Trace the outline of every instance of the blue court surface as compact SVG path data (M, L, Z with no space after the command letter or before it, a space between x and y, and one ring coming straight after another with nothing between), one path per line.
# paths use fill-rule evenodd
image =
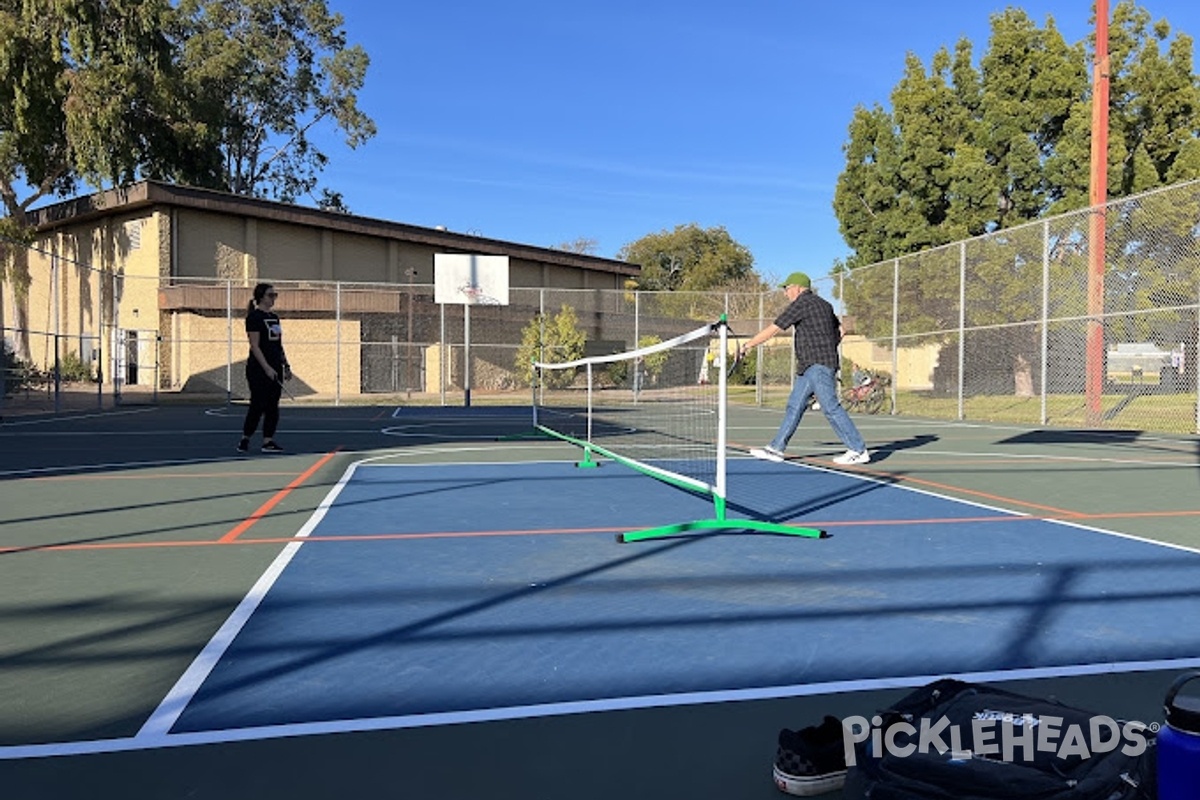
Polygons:
M404 465L369 459L352 466L301 533L304 543L289 546L148 722L142 733L222 738L430 724L805 693L809 687L893 679L912 684L927 676L1050 668L1087 669L1190 658L1200 651L1200 631L1179 621L1200 619L1200 554L1084 527L1036 519L815 466L730 460L730 514L825 529L828 539L728 532L619 544L614 537L624 531L712 516L712 502L612 463L584 470L569 462Z

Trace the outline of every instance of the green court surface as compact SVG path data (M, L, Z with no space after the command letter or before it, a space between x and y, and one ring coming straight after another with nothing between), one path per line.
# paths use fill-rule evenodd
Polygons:
M330 797L481 798L777 798L770 769L779 728L814 725L825 715L869 714L909 691L910 680L802 687L789 696L739 699L374 730L353 730L152 748L65 748L61 754L22 755L21 747L133 738L284 548L314 517L350 464L367 457L405 465L577 461L578 449L531 436L525 410L285 406L279 437L290 450L285 456L235 455L241 408L150 407L61 416L6 418L0 428L0 781L3 800L54 798L326 798ZM963 502L1164 545L1163 552L1191 559L1200 547L1200 440L1134 431L1078 431L865 416L856 418L876 460L844 471ZM1174 676L1200 661L1200 651L1189 659L986 676L992 681L1117 717L1161 722L1163 697ZM809 414L788 453L798 462L826 468L841 449L820 414ZM737 406L730 409L729 446L739 454L770 439L780 412ZM922 524L898 513L878 525ZM1179 619L1178 624L1200 634L1200 619ZM796 548L822 547L821 540L796 539ZM803 500L805 484L799 476L794 491ZM489 525L503 527L501 508ZM613 550L644 546L611 542Z

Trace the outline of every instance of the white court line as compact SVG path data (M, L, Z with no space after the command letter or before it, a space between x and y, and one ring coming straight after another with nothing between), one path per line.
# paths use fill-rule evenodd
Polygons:
M172 734L170 729L303 543L298 540L287 545L173 687L135 736L126 738L24 745L0 746L0 761L129 751L314 735L399 729L563 715L711 703L745 701L917 687L947 676L971 682L995 682L1200 668L1200 658L1100 663L979 672L907 676L715 691L623 697L452 712L328 721ZM416 468L421 465L372 463L400 454L391 452L353 462L295 537L301 539L311 534L359 466ZM809 464L787 462L793 468L825 472L1013 516L1025 517L1030 515L865 476ZM1069 522L1043 520L1052 523L1188 552L1197 550ZM513 449L506 444L486 447L426 449L426 453ZM531 462L480 462L489 466L517 465Z
M75 420L127 415L157 411L157 406L117 411L104 411L85 414L67 415L31 420L21 420L5 422L0 422L0 428L36 425L42 424L70 422Z
M943 495L928 489L910 486L903 483L895 483L881 478L829 468L820 465L789 461L784 463L788 466L800 469L808 469L851 477L867 482L956 503L1012 516L1035 518L1046 523L1064 526L1174 550L1200 554L1200 549L1152 539L1068 520L1047 518L1026 512L991 505L977 501Z
M228 438L234 443L241 434L240 430L233 431L226 429L175 429L160 430L116 431L26 431L0 434L0 438L35 437L52 437L77 438L81 440L103 437L158 437L183 436L216 436ZM305 428L289 426L280 429L280 434L294 435L315 434L347 435L358 434L380 433L383 429L376 427L352 429L348 428Z
M905 449L901 451L892 451L885 447L881 447L871 452L903 452L907 455L918 456L945 456L969 458L983 458L1020 461L1062 461L1088 463L1106 463L1126 465L1141 465L1163 467L1183 467L1193 469L1198 467L1193 456L1183 452L1176 454L1189 460L1171 461L1123 458L1064 455L1003 453L999 452L945 451L922 448Z
M0 747L0 761L134 751L149 749L253 741L302 736L403 729L602 712L717 703L750 701L918 687L943 678L955 678L967 682L990 683L1154 671L1180 671L1200 667L1200 658L1149 661L1113 662L1059 667L911 676L801 684L750 689L635 696L463 711L266 726L114 739Z
M166 466L175 466L199 464L224 463L238 460L233 457L207 457L209 458L160 460L152 461L118 462L19 469L18 470L0 471L0 478L23 476L27 475L32 476L65 472L94 471L102 470L127 469Z
M144 724L134 739L156 742L167 736L169 731L217 663L301 546L302 541L293 541L284 548L185 672ZM295 535L296 540L306 538L317 526L351 478L359 463L355 462L349 466L304 525Z

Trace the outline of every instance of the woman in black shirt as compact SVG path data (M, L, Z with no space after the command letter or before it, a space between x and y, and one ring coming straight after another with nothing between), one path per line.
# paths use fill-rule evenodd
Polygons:
M261 419L263 427L262 453L280 453L283 449L274 439L279 417L279 406L283 381L291 378L291 371L283 347L280 320L273 310L278 293L271 284L261 283L254 287L253 299L248 306L245 324L250 350L246 365L246 375L250 391L250 401L243 425L243 435L237 447L238 452L247 452L250 441Z

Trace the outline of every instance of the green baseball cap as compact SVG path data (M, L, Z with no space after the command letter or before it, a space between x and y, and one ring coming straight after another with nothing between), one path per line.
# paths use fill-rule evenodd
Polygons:
M806 288L811 288L811 281L808 275L803 272L796 271L786 277L780 285L782 287L786 287L790 285L794 285Z

